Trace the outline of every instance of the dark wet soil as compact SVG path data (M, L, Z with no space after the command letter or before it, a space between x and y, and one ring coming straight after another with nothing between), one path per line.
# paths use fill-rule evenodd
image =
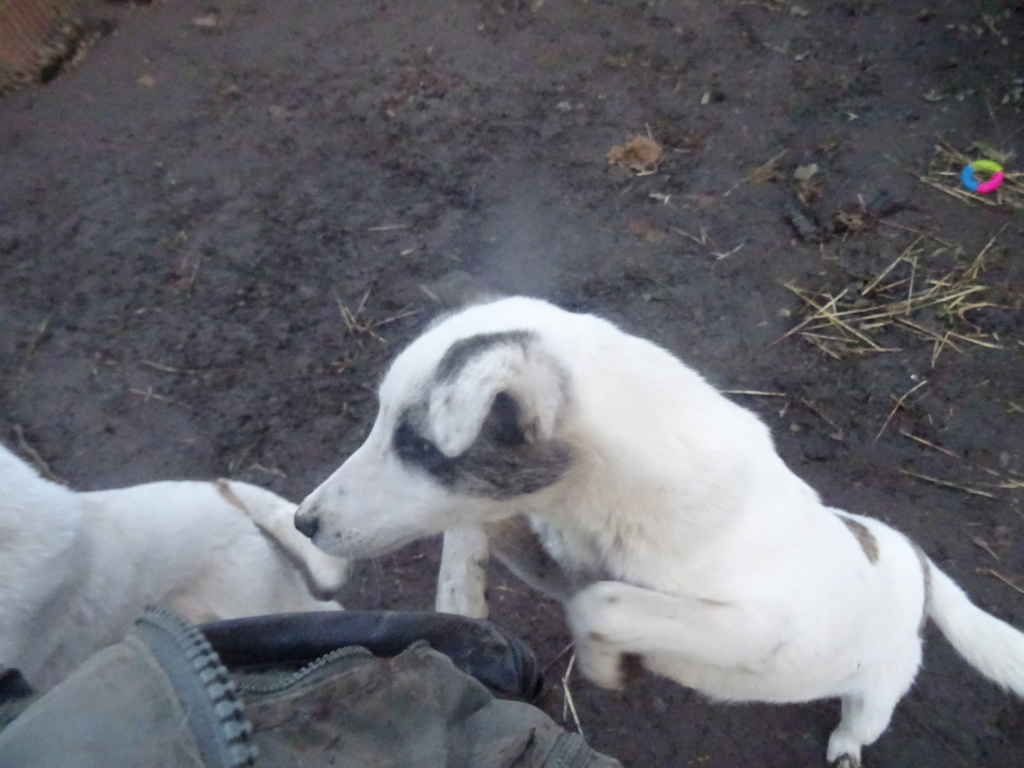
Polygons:
M435 299L467 280L601 313L674 350L725 389L765 394L733 394L772 425L781 453L830 503L887 520L909 534L986 609L1024 627L1024 345L1024 212L1010 204L960 200L943 188L938 142L974 158L987 148L1024 159L1024 5L1005 1L885 3L872 0L730 1L439 0L360 3L170 0L152 5L89 4L88 12L113 26L78 64L46 84L0 100L0 426L5 443L31 445L59 477L84 490L163 478L232 475L301 499L360 443L374 415L374 387L389 358L439 309ZM663 680L645 679L622 695L598 690L573 674L568 685L586 737L630 766L817 766L838 713L835 703L782 706L714 704ZM937 636L930 636L923 672L881 741L866 753L868 765L1010 767L1024 762L1024 706L983 681ZM919 330L889 320L870 337L888 353L787 333L806 317L806 306L790 288L853 297L902 253L908 256L886 279L911 294L959 277L984 250L970 299L996 306L944 312L943 305L904 314ZM495 617L527 638L550 669L542 706L561 722L567 634L559 611L496 568L491 590ZM361 568L346 597L352 607L430 607L439 542L428 541ZM665 148L655 172L643 175L608 165L606 152L635 133L652 137Z

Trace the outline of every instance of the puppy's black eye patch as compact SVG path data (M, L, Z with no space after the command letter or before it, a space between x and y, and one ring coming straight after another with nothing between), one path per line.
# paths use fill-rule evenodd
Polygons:
M403 422L397 428L394 435L394 447L397 453L403 460L418 463L440 452L432 442L418 433L408 422Z
M396 429L393 438L393 446L396 453L403 461L421 467L432 474L439 476L444 476L452 471L452 460L441 452L434 443L417 432L408 421L403 421Z

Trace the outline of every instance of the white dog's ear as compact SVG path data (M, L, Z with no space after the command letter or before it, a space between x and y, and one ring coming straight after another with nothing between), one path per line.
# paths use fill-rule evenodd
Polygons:
M564 373L542 349L536 339L525 333L505 333L476 336L457 342L450 349L438 367L436 385L430 395L428 418L433 439L440 450L448 456L458 456L469 448L481 434L497 443L512 446L549 440L553 437L565 403L567 383Z

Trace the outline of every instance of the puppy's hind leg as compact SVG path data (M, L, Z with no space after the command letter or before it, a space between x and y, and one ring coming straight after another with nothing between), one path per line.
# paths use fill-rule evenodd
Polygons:
M864 676L857 684L857 689L842 696L842 714L840 724L830 736L827 753L827 762L835 768L861 768L861 748L875 742L889 725L895 707L911 685L919 667L922 655L920 638L915 637L888 661Z

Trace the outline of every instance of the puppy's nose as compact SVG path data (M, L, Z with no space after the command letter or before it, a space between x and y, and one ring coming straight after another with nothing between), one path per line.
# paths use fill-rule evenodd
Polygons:
M314 509L304 513L296 513L294 520L294 524L297 530L311 539L316 535L320 525L320 520Z

